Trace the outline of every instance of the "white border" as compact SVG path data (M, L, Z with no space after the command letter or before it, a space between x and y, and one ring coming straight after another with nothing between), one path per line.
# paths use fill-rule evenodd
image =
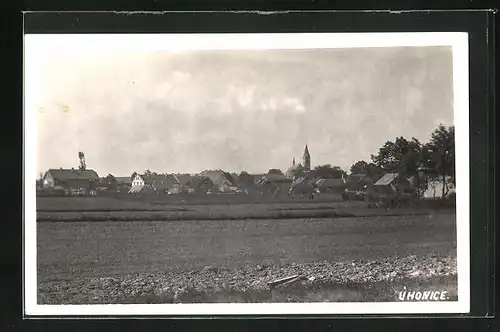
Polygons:
M25 88L32 96L36 91L37 78L32 76L29 68L36 65L35 61L40 61L56 48L59 54L72 55L82 55L88 52L106 54L126 52L206 50L308 49L416 46L451 46L453 51L454 122L456 131L457 229L458 302L337 303L235 304L171 304L151 305L147 304L125 305L37 305L36 222L36 192L35 188L36 172L36 105L25 103L24 118L24 200L25 206L24 235L25 263L24 267L25 315L91 316L96 315L276 315L299 314L420 314L443 313L468 313L470 309L469 174L469 107L468 66L468 33L457 32L453 33L340 33L266 34L186 34L166 35L162 34L120 35L99 34L85 35L24 35L25 67Z

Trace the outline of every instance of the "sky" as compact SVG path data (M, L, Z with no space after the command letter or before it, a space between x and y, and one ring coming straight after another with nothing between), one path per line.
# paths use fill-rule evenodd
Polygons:
M271 168L288 169L294 156L299 163L307 143L311 156L311 167L328 163L348 170L358 160L369 160L385 142L400 136L427 141L438 124L453 125L453 102L452 49L445 46L395 47L282 50L201 50L101 53L80 55L51 53L50 57L29 66L28 73L37 79L27 88L36 114L37 174L51 168L79 167L78 151L84 151L88 168L94 169L101 175L125 176L148 169L160 173L195 173L208 169L222 169L229 172L265 173Z

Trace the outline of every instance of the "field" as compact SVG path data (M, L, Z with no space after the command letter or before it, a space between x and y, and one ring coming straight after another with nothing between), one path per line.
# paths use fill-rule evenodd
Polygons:
M164 204L106 198L39 198L37 231L38 275L39 303L120 303L296 301L389 301L395 299L397 290L412 285L420 289L446 289L456 300L456 252L455 215L453 211L408 210L390 211L366 209L362 202L323 202L313 201L248 204L213 204ZM280 290L267 287L269 281L295 274L308 278Z
M383 298L381 289L402 284L427 283L436 287L456 289L456 250L455 215L453 211L370 211L355 203L347 205L342 202L321 202L281 203L246 205L153 205L159 220L138 219L152 213L143 202L127 202L128 212L121 201L112 203L100 201L90 203L84 199L72 201L73 207L80 203L79 211L67 211L69 206L58 199L38 207L40 211L46 211L46 218L37 223L37 236L39 300L43 303L121 303L133 301L170 302L178 290L171 289L175 283L189 295L183 301L195 301L200 298L210 301L233 301L235 291L242 302L242 294L252 293L251 297L272 300L273 291L261 286L274 279L296 273L316 280L299 283L302 289L292 291L304 301L313 294L328 293L341 286L345 292L343 300L370 299L369 294ZM100 217L112 214L133 215L135 220L96 222ZM340 215L348 213L348 217L317 217L326 211L335 212ZM277 212L290 214L287 218L263 217ZM198 220L189 220L189 214L175 221L180 213L194 213ZM115 210L104 212L91 205L97 203ZM47 216L55 216L66 215L60 222L52 221ZM222 286L228 282L232 285L231 292ZM357 283L357 292L346 287ZM164 295L157 295L159 287L165 291ZM293 213L309 215L294 218ZM428 269L419 275L415 269ZM87 204L87 214L82 214L85 209L81 204ZM244 218L252 213L256 218ZM359 287L365 288L360 296ZM113 289L117 296L110 297ZM323 285L314 291L309 289Z
M428 211L420 209L395 209L387 211L383 209L366 209L366 202L344 202L340 199L331 201L311 200L297 200L261 202L253 204L248 203L244 204L234 202L235 197L227 196L231 198L221 197L216 201L212 199L208 202L200 202L196 197L192 202L174 203L167 201L155 201L154 198L147 202L140 198L121 199L100 197L96 198L37 198L37 218L38 222L49 221L152 221L207 220L227 220L322 218L385 216L416 215L428 214Z

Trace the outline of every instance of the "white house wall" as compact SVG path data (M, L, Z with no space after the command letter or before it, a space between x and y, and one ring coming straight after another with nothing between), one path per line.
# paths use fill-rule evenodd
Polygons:
M144 186L145 184L143 179L140 175L136 175L133 180L132 183L132 187L140 186Z

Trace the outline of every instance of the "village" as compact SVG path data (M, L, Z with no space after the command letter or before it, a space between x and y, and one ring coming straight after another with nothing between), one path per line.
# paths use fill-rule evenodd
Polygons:
M325 197L335 200L367 201L370 208L386 198L398 197L402 201L436 198L441 198L454 192L452 185L444 191L442 180L428 180L424 170L420 168L416 176L406 176L394 171L376 175L352 172L348 174L338 167L324 165L311 168L311 155L306 144L301 163L296 163L294 157L289 168L284 172L278 169L272 169L262 174L250 174L244 171L239 174L227 172L223 170L205 170L197 174L167 173L156 173L148 170L140 174L136 171L130 176L99 175L96 170L87 168L84 153L79 151L80 164L78 168L66 169L49 169L37 182L37 192L39 196L103 196L123 195L147 197L165 195L258 195L271 198L290 197L308 199L319 197Z

